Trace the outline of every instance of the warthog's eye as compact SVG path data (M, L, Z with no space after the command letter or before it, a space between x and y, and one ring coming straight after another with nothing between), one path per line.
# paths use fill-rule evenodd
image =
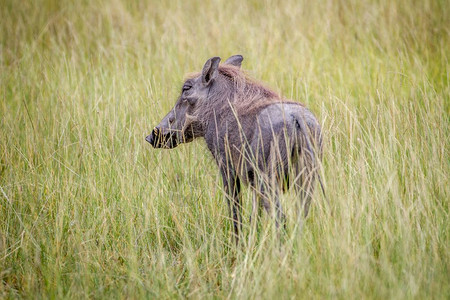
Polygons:
M183 92L191 89L193 87L189 85L184 85L182 89Z

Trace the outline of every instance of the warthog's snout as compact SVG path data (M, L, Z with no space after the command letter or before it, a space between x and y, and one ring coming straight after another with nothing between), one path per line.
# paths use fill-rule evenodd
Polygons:
M163 133L163 132L160 128L156 127L155 127L150 135L149 135L144 139L149 143L155 148L173 148L177 146L177 143L173 137L173 134L169 133Z
M159 130L155 127L150 135L149 135L144 139L149 143L154 147L157 148L157 143L156 143L158 135Z

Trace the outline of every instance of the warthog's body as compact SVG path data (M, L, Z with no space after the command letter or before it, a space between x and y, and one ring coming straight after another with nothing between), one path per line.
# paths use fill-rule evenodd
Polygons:
M321 146L321 138L320 125L312 113L301 104L283 99L272 91L247 77L240 69L242 56L236 55L228 59L223 65L219 66L220 58L215 57L207 61L201 74L197 74L185 82L181 95L175 106L146 139L149 143L158 148L172 148L183 142L189 142L198 137L204 138L219 167L232 213L236 237L238 236L241 222L240 211L240 199L239 195L241 182L250 185L255 192L252 216L257 210L257 198L261 199L261 204L267 211L271 211L271 203L275 203L277 224L284 217L278 197L278 191L287 189L291 184L300 192L305 216L308 211L315 178L318 174L316 157L320 158Z

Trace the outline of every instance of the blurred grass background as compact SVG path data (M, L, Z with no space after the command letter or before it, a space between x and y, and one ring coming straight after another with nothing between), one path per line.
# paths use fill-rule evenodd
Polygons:
M449 145L449 3L441 0L317 1L64 1L41 0L31 1L0 0L0 298L251 298L446 299L450 298ZM185 74L200 70L207 58L218 55L225 59L232 54L244 55L243 68L285 96L307 104L322 122L324 133L324 178L330 204L317 192L309 216L301 228L295 226L293 217L288 218L288 230L280 245L269 217L265 216L255 239L245 221L244 242L235 248L218 171L202 140L169 151L153 150L143 139L173 105ZM289 217L295 198L288 193L283 199ZM244 190L244 199L247 209L252 195ZM248 208L243 217L248 221Z

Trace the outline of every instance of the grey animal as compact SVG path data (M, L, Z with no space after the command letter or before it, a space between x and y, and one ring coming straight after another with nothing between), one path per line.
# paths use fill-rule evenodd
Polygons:
M278 196L280 191L284 191L293 185L300 196L304 217L308 214L315 179L318 178L323 191L323 187L318 171L322 150L321 128L315 116L302 104L282 98L273 91L249 77L240 69L243 59L242 55L234 55L220 65L220 57L214 57L207 60L201 72L190 76L183 84L180 95L174 107L145 139L154 147L169 149L200 137L204 138L208 147L219 167L230 212L232 217L235 237L237 243L242 225L240 192L242 183L248 184L253 191L252 209L250 223L257 215L261 206L270 214L274 213L277 227L284 222L284 215Z

